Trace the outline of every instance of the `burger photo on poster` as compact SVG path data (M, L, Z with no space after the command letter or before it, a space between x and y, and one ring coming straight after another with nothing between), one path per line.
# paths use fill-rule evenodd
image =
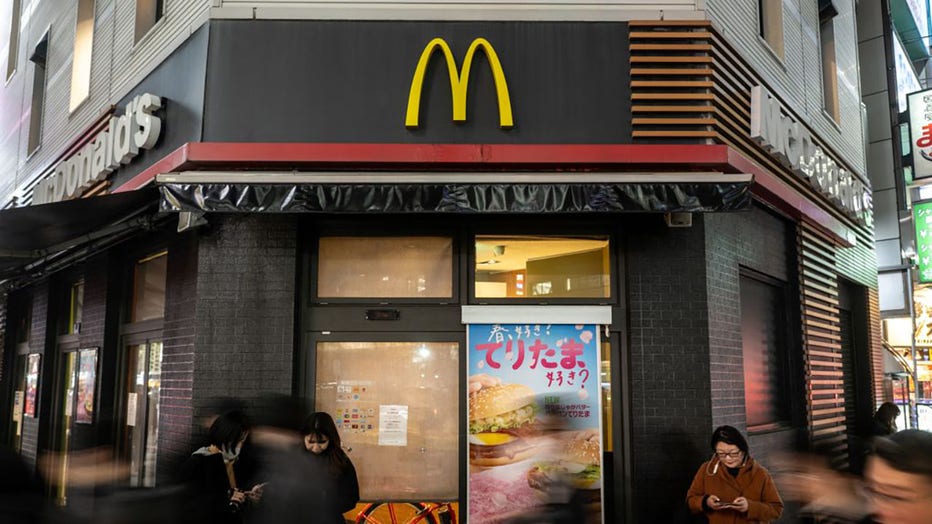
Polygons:
M587 509L595 510L600 505L602 481L601 458L601 448L597 432L591 431L567 432L565 443L555 459L538 462L527 472L527 483L533 488L545 493L561 487L565 487L577 490L581 501Z
M469 395L469 448L471 465L481 467L492 467L506 465L530 458L537 450L540 427L537 418L540 409L535 399L534 391L530 387L520 384L503 384L484 388Z

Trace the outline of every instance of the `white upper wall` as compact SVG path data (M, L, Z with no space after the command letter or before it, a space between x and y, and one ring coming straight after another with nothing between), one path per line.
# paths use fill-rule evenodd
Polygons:
M532 0L409 0L401 2L371 0L361 1L347 0L335 2L296 0L275 1L257 0L218 0L212 16L218 18L319 19L422 20L543 20L552 21L567 20L610 21L644 19L704 18L704 14L696 12L703 0Z
M134 45L135 13L136 2L131 0L96 0L89 97L73 111L69 110L72 74L71 70L78 2L73 0L22 0L22 13L17 70L7 83L0 83L0 208L9 206L12 198L22 198L23 194L90 125L122 98L208 19L211 0L165 0L165 15L139 42ZM31 155L27 157L34 65L28 58L46 30L50 33L47 64L45 105L43 113L41 146ZM0 0L0 73L6 74L10 24L13 0Z
M823 111L822 78L819 25L818 0L783 0L784 59L780 59L758 34L757 0L705 0L705 6L712 23L769 85L771 91L795 111L835 153L846 161L863 175L866 171L861 113L861 103L855 9L854 0L833 0L838 13L834 20L840 115L840 122L836 122Z
M704 19L708 17L778 95L791 106L833 150L863 172L864 164L853 0L834 0L840 12L835 20L841 120L837 125L822 110L817 0L784 0L784 60L777 58L758 35L756 0L668 0L664 1L606 0L539 0L532 2L489 0L410 0L406 2L334 2L238 0L165 0L165 16L134 46L135 0L96 0L90 96L72 112L68 110L77 1L69 0L22 0L22 19L18 51L18 66L13 76L0 86L0 208L8 206L14 196L18 198L45 172L75 139L210 18L464 20L594 20ZM46 30L51 32L41 146L31 157L26 155L34 65L27 59ZM10 12L14 0L0 0L0 74L7 70Z

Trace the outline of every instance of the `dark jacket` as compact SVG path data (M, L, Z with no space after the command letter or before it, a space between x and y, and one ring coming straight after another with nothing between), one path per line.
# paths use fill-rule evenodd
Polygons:
M285 522L300 522L310 524L344 524L343 513L354 508L359 500L359 488L355 469L348 459L346 465L337 470L332 467L327 457L315 455L301 448L286 451L269 457L269 470L264 476L268 481L257 516L261 524L275 524Z
M230 486L223 458L220 453L206 455L194 452L182 466L179 479L185 485L184 507L185 521L193 523L222 524L240 524L244 521L243 514L249 510L248 501L237 508L230 505ZM256 466L250 455L245 450L234 463L234 472L238 489L246 491L252 488L255 482Z
M749 457L746 464L739 469L737 476L732 476L724 465L716 457L702 465L697 472L687 494L687 504L693 514L704 513L710 524L740 524L754 522L769 522L779 518L783 510L783 502L768 471ZM743 514L733 510L723 510L713 511L702 505L707 495L715 495L723 501L731 501L738 497L745 497L749 503L748 511Z

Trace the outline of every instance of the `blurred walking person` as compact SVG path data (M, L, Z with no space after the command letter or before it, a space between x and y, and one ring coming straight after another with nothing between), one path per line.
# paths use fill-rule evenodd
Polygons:
M180 479L186 486L185 518L189 522L225 524L241 524L250 506L258 503L262 496L263 485L254 483L257 466L249 455L248 443L249 425L242 411L229 411L217 417L208 429L208 445L195 451L182 467Z
M865 494L868 500L868 506L875 522L882 524L932 524L932 433L914 429L897 432L889 436L875 439L873 453L868 459L865 471Z

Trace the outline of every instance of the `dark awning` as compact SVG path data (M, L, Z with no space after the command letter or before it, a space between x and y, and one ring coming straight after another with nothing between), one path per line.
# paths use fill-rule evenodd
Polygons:
M465 213L686 212L736 211L750 208L752 175L709 173L379 173L219 173L189 172L159 175L157 182L161 191L160 209L164 211L279 213L319 212L324 213Z
M40 258L114 233L127 227L126 220L137 212L155 201L157 194L154 188L146 188L136 191L16 208L0 211L0 276L8 276L18 268Z

